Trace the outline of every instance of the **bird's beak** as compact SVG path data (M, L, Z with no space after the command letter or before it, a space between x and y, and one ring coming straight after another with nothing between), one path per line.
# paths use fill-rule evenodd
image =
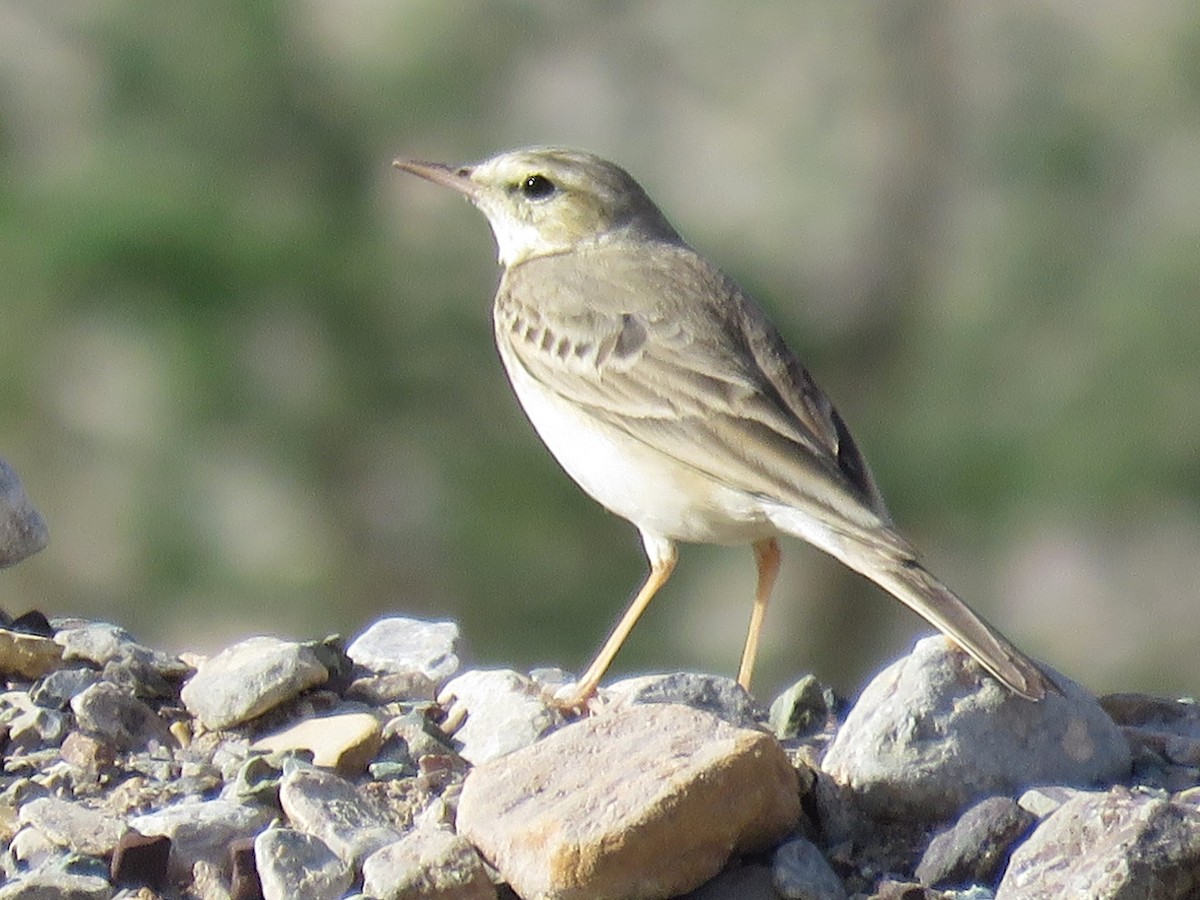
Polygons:
M403 159L395 159L393 165L397 168L414 174L435 183L452 189L471 199L476 198L479 189L478 184L471 179L472 169L467 166L454 166L445 164Z

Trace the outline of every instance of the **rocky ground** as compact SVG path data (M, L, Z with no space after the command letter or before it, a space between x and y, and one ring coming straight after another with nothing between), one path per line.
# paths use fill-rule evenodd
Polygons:
M851 706L806 676L764 709L729 679L685 673L637 678L609 685L587 716L566 717L547 699L568 679L561 671L460 670L458 628L452 623L385 617L349 642L251 637L209 658L170 656L140 644L117 625L28 614L0 622L0 742L5 752L0 784L1 899L88 898L522 898L749 900L776 898L1183 898L1200 896L1200 713L1195 703L1126 695L1098 699L1057 673L1061 691L1036 704L1014 697L941 637L928 638L877 676ZM44 542L44 529L8 527L3 518L20 485L0 460L0 565L12 563Z

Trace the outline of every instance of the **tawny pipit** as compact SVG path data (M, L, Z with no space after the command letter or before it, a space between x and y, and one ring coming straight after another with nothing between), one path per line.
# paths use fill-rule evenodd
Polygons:
M893 529L880 493L843 420L756 304L731 280L687 245L637 183L617 165L581 151L541 148L508 152L468 167L397 159L395 166L462 193L488 218L503 270L494 305L495 338L509 379L531 423L562 466L588 494L639 529L651 565L650 575L566 703L582 703L591 695L635 622L676 566L678 541L753 545L759 582L737 680L748 689L767 605L779 565L778 534L795 535L822 549L888 591L946 634L1013 691L1032 700L1043 697L1048 685L1039 668L922 567L913 548Z

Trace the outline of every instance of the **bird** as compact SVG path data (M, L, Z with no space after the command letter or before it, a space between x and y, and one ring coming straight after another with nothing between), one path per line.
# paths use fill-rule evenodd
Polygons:
M491 226L502 271L493 306L494 336L502 363L522 409L547 448L584 492L639 530L650 572L591 664L559 697L564 708L586 705L640 616L676 568L679 543L751 545L756 560L757 586L736 681L749 692L767 607L780 565L779 537L795 536L824 551L894 596L941 631L1011 691L1033 702L1042 699L1051 683L1035 663L935 577L895 528L874 477L842 417L755 300L686 242L628 171L592 153L559 147L534 147L500 153L476 164L457 165L398 158L393 166L459 193L479 210Z

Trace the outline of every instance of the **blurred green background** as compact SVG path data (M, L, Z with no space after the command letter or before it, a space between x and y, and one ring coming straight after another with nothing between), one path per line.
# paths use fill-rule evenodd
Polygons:
M0 606L111 619L161 647L212 650L248 633L349 634L393 611L459 620L478 664L584 666L645 572L636 531L580 494L542 448L511 396L490 340L495 254L484 218L449 193L390 169L396 154L464 163L528 143L578 145L619 161L645 185L682 233L762 301L853 426L901 526L939 574L1025 648L1095 689L1196 694L1200 678L1200 8L1184 0L1098 5L1046 0L1017 4L786 2L468 3L427 0L217 0L196 6L139 1L0 0L0 451L18 470L53 531L47 551L0 577ZM758 684L764 696L809 669L849 694L926 628L887 596L793 540L768 621ZM686 547L677 573L619 659L617 669L735 671L754 583L749 549Z

